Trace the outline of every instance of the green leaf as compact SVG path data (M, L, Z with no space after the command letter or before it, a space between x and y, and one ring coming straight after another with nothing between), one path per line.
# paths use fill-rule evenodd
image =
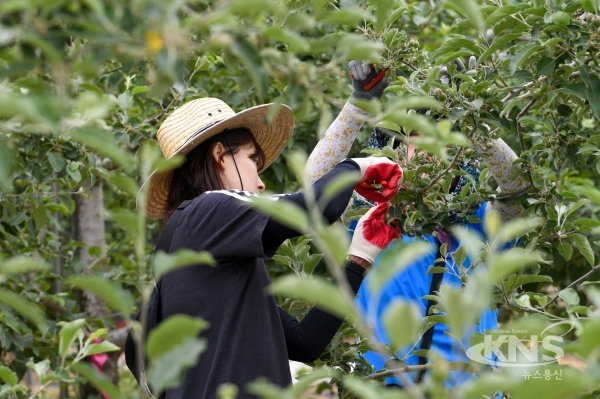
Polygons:
M335 24L335 23L353 27L363 24L364 21L370 21L374 18L369 14L357 7L353 7L341 10L330 10L319 12L316 16L317 22L326 22Z
M388 19L393 8L394 8L395 2L394 0L370 0L375 8L375 31L380 32L386 27Z
M577 353L581 355L585 358L594 351L600 346L600 340L597 339L600 335L600 318L597 317L587 321L582 320L582 331L580 334L580 344L574 347ZM589 291L596 291L591 289L587 291L589 296Z
M302 278L293 275L289 275L276 280L270 287L271 292L286 296L293 296L309 302L313 302L322 309L340 318L347 318L352 322L358 322L361 320L351 300L347 296L343 294L339 288L320 277Z
M24 317L36 324L41 331L46 331L46 321L44 316L37 305L22 297L12 292L0 289L0 301Z
M530 60L531 55L536 52L545 49L540 45L529 44L524 47L516 54L512 58L509 65L509 71L511 75L514 75L518 67L525 61Z
M127 193L133 197L137 196L139 189L134 179L127 176L114 174L110 174L107 179L111 183L120 189Z
M582 0L580 1L581 5L586 12L596 14L598 13L598 5L596 0Z
M70 366L70 369L74 372L84 377L93 386L100 391L105 393L112 399L119 399L123 397L119 388L113 384L109 377L103 374L87 363L80 362Z
M453 259L455 263L459 267L463 265L466 259L467 255L467 251L466 246L462 245L460 245L452 255Z
M437 58L452 52L465 48L469 50L473 55L478 56L483 52L482 48L473 41L471 40L460 38L451 38L442 44L439 49L432 54L432 58Z
M402 127L404 127L406 132L415 131L428 136L436 136L436 130L435 125L431 122L430 118L415 114L409 114L397 111L395 112L386 112L382 118L383 120L395 123Z
M66 283L80 289L90 291L102 299L110 308L118 310L122 316L129 317L132 313L134 302L131 293L123 289L118 285L111 281L105 279L99 276L85 276L75 276L67 279Z
M430 266L427 270L426 274L445 273L447 272L447 269L445 267L435 266Z
M547 276L538 275L532 274L525 274L517 277L514 275L509 278L508 282L504 283L505 290L510 293L517 288L521 287L523 285L531 283L550 283L553 281L551 277Z
M326 205L341 192L348 189L351 187L355 186L360 177L359 172L350 172L346 173L342 173L334 178L334 179L328 182L319 201L319 209L325 209Z
M347 250L349 246L349 238L347 230L340 224L335 224L332 226L319 228L317 232L322 243L318 243L318 247L320 251L329 253L329 254L338 265L344 265L347 254Z
M543 220L539 218L530 218L528 219L521 219L513 220L503 225L498 234L497 239L500 243L505 243L523 236L524 235L533 231L538 227L543 225Z
M128 172L132 172L134 167L133 157L128 153L123 150L116 145L114 138L99 129L94 129L91 127L86 127L71 132L71 137L75 140L96 151L101 155L110 159L122 167Z
M13 167L13 158L10 150L6 147L4 143L0 141L0 189L8 191L12 190L12 183L11 178Z
M47 214L45 205L41 201L39 204L35 204L35 201L31 200L32 206L32 212L36 227L39 230L45 226L47 222Z
M428 96L423 96L417 95L415 96L403 97L399 97L393 100L388 103L388 112L395 112L400 110L419 109L431 109L436 110L442 108L438 101L433 98Z
M64 159L60 154L51 151L47 151L46 155L53 170L58 173L59 172L66 166L66 163Z
M479 56L478 62L481 63L485 62L489 57L497 51L502 48L508 43L519 38L521 35L521 33L512 33L508 34L504 34L500 36L496 36L490 47L484 51L480 57Z
M90 334L86 340L87 343L91 343L98 338L102 338L106 336L108 332L108 329L104 328L100 328Z
M90 356L96 354L117 351L122 350L116 345L109 341L105 340L97 344L93 343L86 346L83 351L83 356Z
M536 67L536 72L538 76L545 75L545 76L549 75L555 71L556 67L556 63L554 59L547 57L543 57L545 58L540 59L537 64Z
M377 294L379 291L388 280L401 271L417 259L433 251L432 245L425 241L418 241L407 245L397 242L390 245L386 250L382 252L378 259L377 267L371 270L368 281L370 291Z
M264 399L292 399L291 395L289 395L285 389L275 384L270 382L264 378L259 378L247 384L246 391L256 397Z
M256 49L245 39L241 37L237 37L229 47L230 52L239 59L244 67L245 72L250 76L254 84L256 94L261 102L262 102L267 92L267 85L268 75L261 58Z
M350 97L349 102L354 105L366 111L372 115L379 115L381 112L381 103L376 99L367 100L363 99L357 99L353 97ZM321 133L321 123L319 123L319 133ZM329 126L329 123L322 131L324 132Z
M303 267L303 271L308 275L310 275L313 273L314 269L318 264L323 257L325 255L321 254L311 254L304 263Z
M600 119L600 80L598 76L589 74L589 69L587 65L583 65L580 70L581 77L586 86L586 95L590 105L596 117Z
M581 82L574 82L574 83L566 85L559 89L558 90L563 93L581 98L582 99L587 99L586 90L586 85Z
M51 371L50 361L47 359L34 363L32 358L31 357L27 363L27 367L28 367L36 372L35 373L39 376L40 382L44 382L46 379L46 374L47 374L50 369Z
M572 245L568 243L564 242L564 243L559 244L557 248L561 256L567 261L571 259L573 251Z
M574 245L578 248L580 252L588 262L590 266L594 266L594 254L592 250L591 246L587 238L580 234L574 233L576 234L571 234L567 237L573 240Z
M4 261L0 260L0 274L7 276L22 273L26 273L30 271L45 270L49 268L49 265L40 260L28 257L21 255L20 255L7 259L9 260Z
M600 225L600 221L592 219L586 218L579 218L581 219L574 220L573 223L574 225L579 226L599 227Z
M278 201L277 199L253 196L246 204L270 216L274 220L302 233L307 232L309 225L309 220L304 210L296 204L289 201Z
M420 309L416 304L407 302L399 299L396 299L387 307L383 315L383 323L387 336L389 336L391 341L391 349L395 351L414 341L417 337L420 330L422 314Z
M308 374L304 374L295 381L294 382L290 390L291 397L296 398L300 398L305 396L304 393L314 385L314 383L325 378L330 378L334 376L336 370L333 370L325 368L316 368Z
M481 240L480 236L474 232L467 229L461 226L451 228L451 233L456 236L463 246L464 245L466 247L471 263L477 263L480 258L480 251L484 248L484 244Z
M522 248L513 248L504 252L494 255L489 262L489 279L493 282L499 281L502 276L523 268L529 266L540 263L541 261L540 255L536 252L527 250Z
M515 378L508 378L508 376L500 373L483 373L480 377L465 381L465 383L457 387L457 397L464 398L473 398L490 397L490 393L498 391L505 391L512 390L513 387L519 383L519 380ZM491 397L495 397L492 394Z
M216 262L210 253L206 251L198 252L187 249L179 249L172 253L168 254L163 251L159 251L155 253L153 261L153 273L156 280L160 279L165 273L183 267L193 265L203 265L216 266Z
M572 191L576 193L581 194L585 196L591 200L597 205L600 206L600 190L598 190L594 188L586 186L574 186L573 188L572 186Z
M375 63L377 64L381 62L382 53L385 49L385 45L383 43L370 41L361 35L353 34L348 34L338 42L338 51L341 51L343 55L343 59L347 61L356 60L361 60L365 62Z
M467 302L467 298L463 291L454 289L450 286L446 284L443 284L439 291L440 302L444 310L446 311L447 323L450 328L451 334L455 337L461 337L463 328L475 316L468 311L469 305Z
M177 168L182 165L185 161L185 157L180 155L176 155L167 159L163 158L159 158L154 167L154 172L163 172L173 170Z
M369 381L365 379L359 378L351 374L344 377L343 384L344 388L349 389L352 393L352 398L360 399L364 399L383 398L382 394L376 385Z
M480 11L478 2L475 0L447 0L449 1L445 4L464 16L468 19L471 25L479 31L483 31L484 27L484 21Z
M65 322L61 321L56 324L62 327L59 334L60 338L59 343L59 353L60 357L64 359L66 357L78 334L78 333L83 337L81 329L85 324L85 319L77 319L69 322Z
M180 384L183 372L186 368L194 366L198 361L199 355L206 350L207 345L205 339L201 339L188 337L185 341L168 352L165 353L153 362L151 364L148 370L148 380L153 390L157 392L161 392L166 389L176 387Z
M522 4L518 5L511 5L495 8L494 12L493 12L486 18L485 23L485 27L492 27L493 25L509 16L512 16L521 10L522 8L529 7L527 4Z
M15 372L14 372L9 368L3 365L0 365L0 379L1 379L12 387L16 385L19 381L17 376Z
M209 323L201 319L181 314L176 314L163 321L155 328L149 334L146 348L146 352L150 361L156 360L163 355L179 346L184 344L187 339L195 337L202 331L209 327Z
M579 305L580 301L579 295L577 293L573 288L567 288L560 291L559 291L557 295L562 299L569 305Z
M150 91L150 87L148 86L142 85L144 86L138 86L133 88L132 91L132 95L134 95L144 93Z
M271 26L263 30L263 34L267 37L274 39L288 45L291 51L298 52L305 52L310 50L310 43L304 38L300 35L288 29L279 27Z

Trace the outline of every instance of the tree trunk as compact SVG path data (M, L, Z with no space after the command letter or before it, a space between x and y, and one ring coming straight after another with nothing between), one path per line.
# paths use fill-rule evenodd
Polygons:
M104 220L102 216L103 204L103 187L102 183L99 179L95 186L90 189L89 181L86 180L83 185L85 192L89 194L89 199L79 194L76 198L77 214L76 219L78 236L78 240L86 245L79 250L79 257L85 267L84 274L93 274L90 268L93 262L93 258L89 253L89 248L95 246L100 248L102 255L105 255L105 231ZM108 317L110 313L103 302L92 293L86 291L82 293L82 305L84 310L89 317L96 318Z
M79 251L79 257L85 267L83 274L94 274L91 267L95 259L89 253L89 248L94 246L100 248L101 254L105 255L106 239L104 219L102 215L103 209L103 183L99 179L94 186L90 188L89 179L83 183L83 188L90 198L80 195L76 196L76 239L86 244ZM80 305L88 317L102 319L110 317L111 313L102 300L91 292L83 291L81 295ZM118 384L118 376L117 361L119 353L112 352L103 367L104 374L111 379L113 383ZM99 393L91 386L87 384L81 388L81 398L88 398Z

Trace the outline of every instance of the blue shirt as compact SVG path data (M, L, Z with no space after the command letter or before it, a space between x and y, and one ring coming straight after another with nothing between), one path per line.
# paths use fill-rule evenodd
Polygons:
M439 245L437 239L429 234L421 237L432 244L432 250L427 254L416 260L390 279L381 289L378 296L369 291L368 275L358 291L356 303L366 322L374 327L375 337L383 343L389 344L382 321L382 317L388 306L393 300L401 298L409 302L418 304L424 316L428 300L421 298L429 294L433 274L426 274L429 267L435 263L435 256ZM497 310L486 309L479 317L479 324L466 329L463 338L463 349L455 340L444 333L449 327L444 324L435 324L431 349L450 362L457 361L469 362L464 349L470 347L469 338L476 331L483 334L487 330L497 330ZM464 227L484 239L483 222L487 203L483 203L474 213L481 222L464 224ZM417 365L420 357L409 353L420 348L421 342L416 345L412 344L395 352L406 365ZM449 388L474 377L470 373L459 370L451 370L446 383ZM374 366L375 371L383 369L387 357L374 351L370 351L365 354L365 359ZM446 262L446 268L459 276L458 267L454 262L452 252L456 250L461 243L452 237L451 247L448 251ZM447 272L443 274L442 284L449 284L454 287L460 287L462 283L456 275ZM406 244L420 240L415 237L402 237L402 243ZM397 378L391 377L386 379L386 384L401 384ZM407 378L416 379L417 372L406 373ZM462 266L470 267L470 260L468 255ZM373 267L377 267L380 255L374 262ZM395 244L391 244L383 253Z

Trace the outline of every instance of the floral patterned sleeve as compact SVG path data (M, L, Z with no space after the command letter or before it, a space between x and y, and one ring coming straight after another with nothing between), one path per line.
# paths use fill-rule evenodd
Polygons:
M369 115L368 112L348 102L347 102L336 119L327 130L322 138L317 144L310 155L306 166L306 170L308 179L308 184L312 184L335 167L340 162L347 156L360 128Z
M523 176L519 174L520 166L512 162L518 158L514 151L501 139L497 139L488 141L488 148L479 148L480 151L487 153L489 157L486 161L489 170L500 187L501 192L506 193L517 192L524 189L527 185L527 181ZM523 208L519 204L497 201L492 204L493 211L497 212L502 221L506 222L521 216L523 212Z

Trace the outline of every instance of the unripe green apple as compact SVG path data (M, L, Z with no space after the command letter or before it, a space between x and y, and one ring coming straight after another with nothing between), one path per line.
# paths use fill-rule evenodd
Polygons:
M566 26L570 23L571 19L570 15L567 13L563 11L559 11L555 13L550 17L550 20L554 23Z

